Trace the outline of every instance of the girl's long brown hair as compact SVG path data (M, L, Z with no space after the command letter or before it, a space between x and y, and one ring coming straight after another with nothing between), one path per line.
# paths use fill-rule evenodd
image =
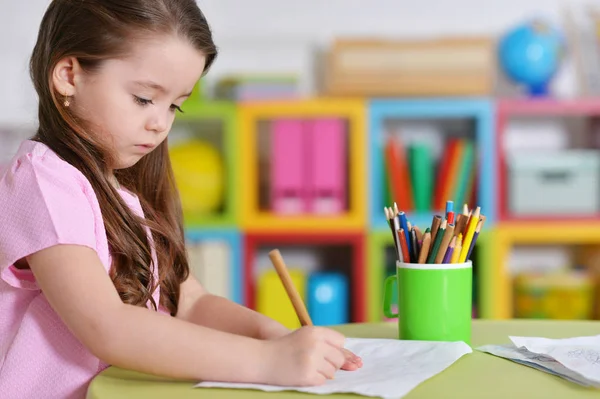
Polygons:
M63 106L64 99L53 88L51 74L57 63L65 57L74 56L86 72L93 73L107 59L126 55L135 39L158 34L172 34L186 40L206 56L205 73L216 57L217 52L208 23L194 0L53 0L44 15L30 62L30 73L39 98L39 127L33 139L44 143L66 161L83 173L92 185L100 205L112 258L111 277L123 302L143 307L150 301L155 310L159 308L151 296L157 286L161 288L160 304L173 315L177 314L180 285L189 274L179 196L176 188L169 158L167 140L131 168L114 171L121 185L138 195L146 218L138 218L129 208L108 179L110 168L114 161L111 157L111 149L85 127L85 120L80 120ZM159 281L155 281L152 271L151 245L145 227L150 229L158 260Z

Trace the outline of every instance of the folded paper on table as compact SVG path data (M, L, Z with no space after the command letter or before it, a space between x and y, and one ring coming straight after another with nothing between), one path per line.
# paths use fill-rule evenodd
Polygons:
M594 336L578 337L563 339L554 339L531 337L510 337L513 345L487 345L477 348L478 350L515 361L515 362L529 366L548 373L554 374L583 386L600 388L600 335Z
M300 387L253 384L213 382L206 381L199 383L195 387L252 389L272 392L279 391L295 391L318 394L345 393L353 393L365 396L380 397L386 399L401 398L423 382L446 369L462 356L472 352L472 348L463 342L443 342L405 341L394 339L347 338L345 347L363 359L363 367L354 371L339 370L335 375L335 379L327 381L324 385L313 387Z

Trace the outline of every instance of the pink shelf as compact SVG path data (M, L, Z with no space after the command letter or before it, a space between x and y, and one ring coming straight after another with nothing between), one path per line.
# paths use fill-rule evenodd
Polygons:
M590 115L600 115L600 98L585 98L563 99L544 99L518 98L516 99L500 99L497 104L497 110L499 115Z

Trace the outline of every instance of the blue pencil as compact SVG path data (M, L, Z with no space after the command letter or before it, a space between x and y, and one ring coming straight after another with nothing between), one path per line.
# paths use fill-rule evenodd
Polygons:
M451 212L453 212L453 201L447 201L446 204L446 217Z
M399 214L400 226L405 232L410 232L409 228L408 230L408 225L406 215L402 210ZM406 234L407 239L406 240L407 244L408 252L411 253L411 245L410 234Z

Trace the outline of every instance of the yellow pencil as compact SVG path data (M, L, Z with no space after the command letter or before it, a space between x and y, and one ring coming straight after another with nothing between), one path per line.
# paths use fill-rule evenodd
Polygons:
M457 237L454 250L451 258L450 263L458 263L459 258L462 247L462 241L463 235L464 234L460 233Z
M467 257L469 248L475 232L476 226L479 220L480 211L480 207L477 207L473 213L468 223L466 234L463 241L459 259L459 263L465 262Z

